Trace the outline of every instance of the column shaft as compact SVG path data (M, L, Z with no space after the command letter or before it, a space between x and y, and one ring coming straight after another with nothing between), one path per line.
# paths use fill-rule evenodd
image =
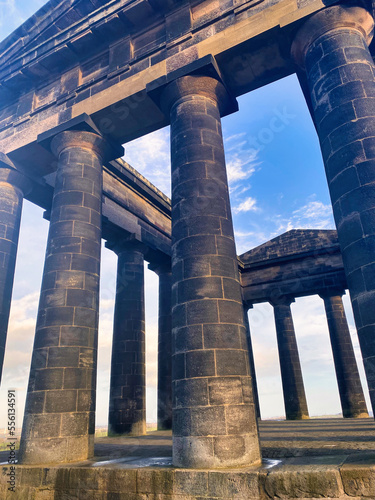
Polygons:
M371 40L374 22L370 14L363 8L337 5L320 11L308 20L298 33L293 46L294 57L306 70L325 167L345 270L373 408L375 410L375 216L374 198L375 176L375 68L368 46Z
M169 270L164 272L159 272L159 312L158 335L158 430L167 430L172 429L172 329L171 306L172 280L172 276Z
M145 319L144 296L144 257L142 252L130 247L124 249L118 252L118 265L112 353L110 389L109 426L109 435L119 435L123 434L142 435L146 434L146 407L145 402L146 398L145 363Z
M251 333L247 309L245 307L244 311L245 317L245 324L247 336L249 356L250 373L252 380L253 395L256 414L257 418L261 418L259 398L258 388L256 375L254 358L252 344Z
M0 164L0 382L1 382L8 326L14 277L20 225L24 191L27 187L27 181L20 173L10 168L3 168Z
M353 347L341 295L335 296L323 296L326 311L332 349L343 415L344 418L359 418L368 417L368 414Z
M45 263L27 396L20 450L20 462L25 463L51 463L83 460L93 455L95 424L95 406L100 260L101 246L101 212L103 149L104 140L99 136L90 132L68 131L59 134L52 140L52 149L58 158L57 174L53 199Z
M300 362L291 309L289 304L278 304L274 306L274 311L279 354L286 417L287 420L296 420L309 418L301 367Z
M173 460L175 466L205 468L234 466L254 463L260 460L259 446L249 367L247 342L240 283L229 200L219 108L226 96L223 85L212 78L196 76L182 77L168 86L164 93L165 101L170 105L172 153L172 240L173 308L172 312L174 353L172 362L174 403L173 408Z

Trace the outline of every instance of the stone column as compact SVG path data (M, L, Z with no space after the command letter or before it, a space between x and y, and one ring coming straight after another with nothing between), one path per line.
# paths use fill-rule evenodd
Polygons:
M162 105L170 112L171 129L172 179L172 291L173 357L172 361L173 379L173 461L175 466L198 468L226 467L257 463L260 459L259 445L249 366L246 332L236 252L234 241L223 146L220 115L224 110L227 100L227 95L223 85L213 78L200 76L185 76L169 84L164 92Z
M52 141L51 148L58 159L57 173L51 213L49 232L31 367L20 449L20 461L26 464L57 463L84 460L93 455L95 424L95 406L100 258L101 248L102 168L106 147L104 139L95 133L71 130L59 133Z
M248 307L244 305L244 309L245 323L248 344L249 358L250 372L252 380L253 395L255 407L256 414L257 418L261 418L257 381L256 375L254 358L252 345L250 325L249 326L248 310L253 307L252 305Z
M316 125L318 131L343 259L373 408L375 412L375 210L374 206L375 166L375 96L374 64L368 48L372 36L373 20L370 14L361 7L335 5L322 10L315 14L305 23L297 34L292 49L295 61L306 70L313 105Z
M118 263L112 351L109 412L109 435L121 435L126 434L137 436L146 434L146 391L145 368L145 317L144 284L144 255L142 249L135 245L129 245L125 243L111 248L118 254Z
M158 333L158 412L157 414L158 430L168 430L172 429L172 328L171 307L172 284L171 261L149 266L159 277L159 310Z
M284 296L277 303L273 303L277 337L281 373L286 417L287 420L293 420L308 419L309 417L307 404L299 356L293 321L290 304L295 300Z
M0 153L0 382L1 382L8 326L15 269L17 251L23 199L24 195L31 187L30 181L16 170L8 158L4 155Z
M343 292L339 292L334 295L326 293L321 295L324 301L326 312L333 355L343 415L344 418L361 418L368 417L368 414L355 356L348 325L342 299Z

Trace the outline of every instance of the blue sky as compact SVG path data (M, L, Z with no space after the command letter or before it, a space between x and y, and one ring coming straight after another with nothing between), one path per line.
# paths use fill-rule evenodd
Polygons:
M223 129L237 248L239 254L293 228L313 228L332 229L334 225L323 165L315 131L296 77L292 76L239 98L240 111L223 119ZM42 210L25 201L22 223L3 381L0 391L0 428L5 426L5 390L10 387L18 387L19 411L18 425L22 424L22 415L30 362L48 226L48 222L42 218ZM310 415L336 414L341 411L323 303L319 297L309 297L296 300L292 307ZM249 312L263 418L282 417L284 413L281 382L272 307L262 303ZM116 267L116 257L108 250L103 248L100 317L97 424L104 425L107 419L109 374ZM169 130L167 128L125 145L125 159L165 193L170 194ZM152 422L156 419L157 278L152 272L146 271L147 386L147 419ZM4 38L43 4L43 0L0 0L0 39ZM346 295L344 299L366 395L367 391L349 299Z

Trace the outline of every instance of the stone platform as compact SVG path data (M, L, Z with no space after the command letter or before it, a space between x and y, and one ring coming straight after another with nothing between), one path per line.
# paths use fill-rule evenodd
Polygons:
M375 422L371 419L314 419L294 422L278 421L260 421L260 431L264 462L258 467L217 470L196 470L176 469L171 467L171 435L167 432L152 432L141 438L97 438L94 460L62 466L16 466L16 492L7 492L7 466L3 464L0 485L0 499L39 500L66 500L71 499L88 500L222 500L311 499L324 498L334 500L375 498ZM1 452L0 460L5 461L8 454Z

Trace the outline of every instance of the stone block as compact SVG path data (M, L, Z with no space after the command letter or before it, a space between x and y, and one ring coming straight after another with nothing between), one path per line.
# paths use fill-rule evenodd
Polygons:
M281 499L296 498L306 498L306 494L310 498L342 498L344 492L342 486L339 470L326 468L320 471L314 470L298 470L294 467L290 470L286 467L270 472L265 479L264 489L266 494L271 498L277 494L277 497Z
M222 350L216 350L216 372L218 376L243 375L245 376L248 375L248 364L247 355L246 351L229 349Z
M180 408L198 406L204 406L208 405L208 384L206 378L199 378L195 379L191 379L181 380L176 379L174 383L174 408Z
M48 413L56 413L75 412L77 409L77 391L73 390L64 390L60 391L46 391L45 412Z
M242 349L241 340L239 334L238 326L229 324L209 324L203 326L204 345L206 349Z
M63 385L63 377L64 373L62 368L49 368L47 369L38 370L35 375L35 384L34 386L36 391L44 390L61 389Z
M200 377L215 376L215 357L214 350L205 350L203 351L190 351L186 353L186 377L189 378Z
M208 489L208 473L205 471L192 471L176 470L174 476L173 493L177 495L206 496Z
M65 368L72 367L77 367L79 359L79 349L76 347L63 347L50 347L48 355L48 368L59 367Z
M177 353L192 350L203 349L203 336L202 325L192 325L190 326L184 327L173 330L173 334L175 345L175 352Z

